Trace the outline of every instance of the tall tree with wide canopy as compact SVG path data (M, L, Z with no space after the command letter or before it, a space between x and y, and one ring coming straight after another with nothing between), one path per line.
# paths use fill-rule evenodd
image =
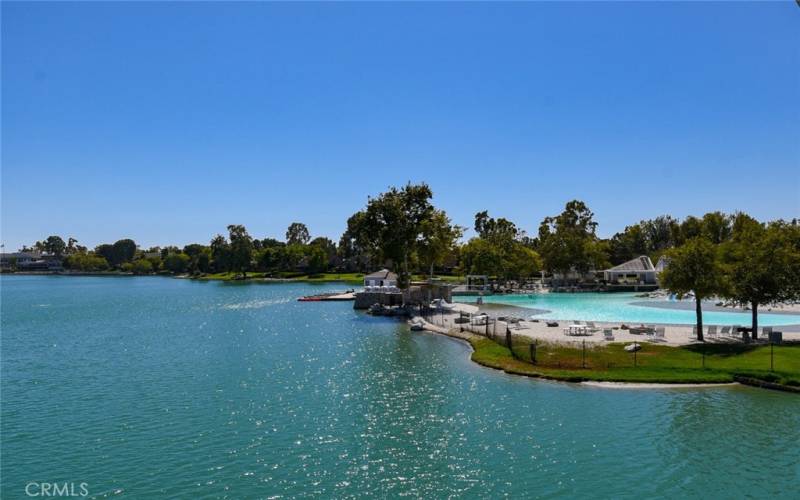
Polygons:
M286 235L286 243L290 245L296 244L303 245L309 244L310 236L309 230L305 224L298 222L294 222L287 228Z
M588 272L598 264L608 259L603 255L605 248L597 244L596 228L597 224L594 220L594 215L584 202L578 200L574 200L567 203L563 212L559 215L545 218L540 225L539 232L539 252L543 259L545 267L551 272L566 274L572 270L582 273Z
M348 222L348 231L358 247L365 249L380 260L390 260L398 275L398 285L406 288L410 280L409 263L414 256L422 239L423 223L432 216L434 209L431 203L432 192L427 184L414 185L410 183L400 189L394 187L374 198L369 198L365 210L353 215Z
M210 242L210 254L213 265L216 272L223 272L231 270L231 250L230 245L227 240L223 235L217 234Z
M505 279L528 277L532 275L542 267L541 259L538 253L529 247L531 240L512 222L504 218L496 218L490 217L487 211L476 213L474 227L479 236L472 239L462 247L462 269L468 273L499 276Z
M136 253L137 244L131 239L122 239L115 242L113 246L112 256L113 260L112 265L118 265L132 261Z
M751 308L753 339L758 337L758 306L764 306L800 298L797 285L800 280L800 250L792 240L792 227L784 223L773 223L766 227L748 216L738 214L731 240L723 244L723 259L726 272L726 285L722 294L741 304L749 304Z
M669 264L659 277L662 286L682 298L690 292L694 293L696 309L697 340L704 341L701 301L719 292L721 288L722 275L715 246L704 237L696 237L689 240L683 245L668 252Z
M242 273L243 277L246 277L246 273L250 266L252 259L253 246L252 239L243 225L229 225L227 228L229 232L230 248L230 259L231 269Z
M44 242L44 247L45 251L60 258L64 253L67 247L66 243L64 241L61 237L56 235L52 235L47 238Z
M433 277L435 265L441 265L449 254L451 254L457 242L463 235L463 228L454 224L443 210L434 209L430 217L422 221L421 236L418 245L418 255L423 264L428 267L431 280Z

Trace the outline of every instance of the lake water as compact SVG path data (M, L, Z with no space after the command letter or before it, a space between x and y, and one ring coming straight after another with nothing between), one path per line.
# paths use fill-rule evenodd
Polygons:
M448 338L412 332L396 321L353 312L351 303L298 303L298 295L345 288L338 285L205 283L154 277L130 278L3 276L0 280L2 304L2 452L0 497L25 498L25 486L32 481L87 483L90 496L232 498L317 496L335 498L377 496L560 497L797 498L800 470L800 397L743 387L656 390L602 389L514 377L471 364L467 345Z
M483 298L485 303L501 304L547 311L535 313L534 317L543 319L566 320L583 320L636 323L695 324L696 318L693 301L685 300L649 299L637 297L635 293L541 293L527 295L515 294L487 296ZM704 325L751 325L751 312L741 312L705 310L703 314ZM759 326L771 326L800 325L800 314L770 313L760 307ZM455 298L459 301L475 303L476 297L463 296Z

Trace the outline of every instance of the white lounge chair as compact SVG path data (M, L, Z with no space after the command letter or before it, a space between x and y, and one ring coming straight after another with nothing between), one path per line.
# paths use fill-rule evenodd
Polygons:
M613 336L613 331L611 328L607 328L603 330L604 338L605 341L614 341L615 339L614 334Z
M691 337L689 338L697 339L697 336L698 330L696 325L694 325L692 330Z
M666 341L665 334L665 327L658 327L655 329L654 336L654 340L661 341Z

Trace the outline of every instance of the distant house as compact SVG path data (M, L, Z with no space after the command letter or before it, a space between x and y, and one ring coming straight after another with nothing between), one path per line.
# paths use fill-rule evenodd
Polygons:
M656 269L648 256L640 256L603 271L604 280L608 283L613 284L656 284Z
M41 254L32 252L15 252L13 253L4 253L0 254L0 267L4 270L9 270L15 267L24 266L41 258Z
M13 253L6 253L0 254L0 269L5 270L10 270L15 269L19 271L59 271L63 270L61 259L53 255L47 255L34 252L17 252Z
M364 277L364 286L376 286L397 287L397 276L398 275L386 269L381 270L370 274Z

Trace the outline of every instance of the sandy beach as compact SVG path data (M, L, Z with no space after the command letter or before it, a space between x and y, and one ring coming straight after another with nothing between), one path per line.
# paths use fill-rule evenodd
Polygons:
M672 346L690 345L698 341L692 337L693 325L681 325L655 324L665 328L664 340L655 340L652 336L632 333L628 330L620 328L621 322L595 322L596 330L587 335L573 336L564 334L564 329L576 321L557 321L557 326L548 326L546 320L527 319L515 324L499 321L488 326L491 331L504 332L507 326L514 335L520 335L541 341L577 345L583 342L595 344L606 344L612 342L649 342ZM502 310L495 305L482 306L460 303L455 303L451 312L438 312L429 318L430 323L445 329L460 329L460 325L454 321L463 313L485 312L493 317L514 315L518 317L530 314L528 309L502 306ZM800 341L800 325L791 325L774 329L783 332L783 341ZM706 343L742 343L741 337L720 336L706 338ZM604 336L603 329L612 328L613 341L607 341Z

